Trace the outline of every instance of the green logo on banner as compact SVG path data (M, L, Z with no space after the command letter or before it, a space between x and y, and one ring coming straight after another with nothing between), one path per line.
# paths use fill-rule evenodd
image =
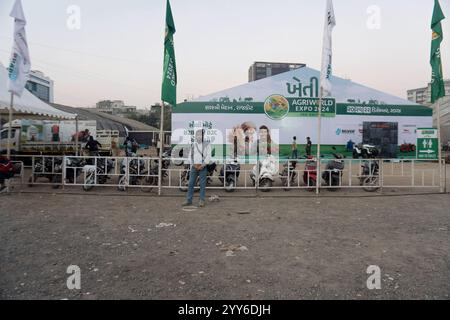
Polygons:
M288 100L283 96L279 95L273 95L269 97L265 100L264 106L264 110L266 114L270 119L275 120L280 120L284 118L288 115L290 107Z

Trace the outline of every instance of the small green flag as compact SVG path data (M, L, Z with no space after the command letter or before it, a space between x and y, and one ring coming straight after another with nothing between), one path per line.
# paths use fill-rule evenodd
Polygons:
M174 45L174 41L173 37L176 32L176 30L172 14L172 12L169 0L167 0L166 19L165 37L164 50L164 65L163 74L162 93L161 100L175 106L176 104L176 99L177 77L175 54Z
M445 88L443 74L442 63L441 58L440 45L443 39L443 32L441 22L445 17L443 13L438 0L435 0L435 4L434 8L432 21L431 25L432 31L431 58L430 62L432 67L431 92L431 103L433 103L440 98L445 96Z

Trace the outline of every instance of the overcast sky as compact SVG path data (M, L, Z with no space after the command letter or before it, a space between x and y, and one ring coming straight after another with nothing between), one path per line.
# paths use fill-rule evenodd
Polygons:
M119 99L142 108L159 101L162 71L165 0L22 0L28 23L27 30L33 69L41 70L55 81L55 99L57 103L83 107L92 106L101 99ZM171 0L177 30L175 41L179 79L178 100L211 93L247 82L249 66L255 61L280 61L305 63L312 68L320 69L325 0ZM334 33L334 74L404 98L408 89L425 86L430 79L431 72L429 62L431 36L430 25L434 0L334 0L337 23ZM6 66L11 50L13 21L9 16L14 0L0 0L0 61ZM442 48L445 76L450 79L450 0L440 0L446 18L444 22L444 44ZM74 4L81 9L81 29L71 30L67 26L69 16L67 9ZM377 7L380 11L379 29L377 27Z

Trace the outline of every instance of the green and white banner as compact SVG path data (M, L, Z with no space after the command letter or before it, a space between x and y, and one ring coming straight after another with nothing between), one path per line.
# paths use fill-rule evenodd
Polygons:
M431 26L432 30L431 54L430 63L432 67L431 92L431 102L434 103L440 98L445 96L445 89L443 73L441 53L441 44L443 40L443 35L442 22L445 18L438 0L435 0L435 2Z
M286 117L317 117L319 100L318 98L286 98L280 95L272 95L264 102L233 102L229 101L211 102L188 102L180 104L173 110L173 113L223 113L227 114L231 113L252 114L264 114L272 120L280 120ZM327 117L335 117L336 113L336 104L334 99L324 99L322 102L322 116Z
M317 126L319 86L320 71L305 67L264 79L244 84L200 97L195 101L178 104L173 110L172 119L173 134L172 139L173 144L189 143L192 126L196 123L205 128L212 143L216 145L224 144L230 146L236 138L236 134L247 141L255 142L263 131L269 131L269 137L272 152L279 147L280 156L290 156L293 137L297 137L299 148L299 154L304 154L304 145L307 137L311 137L313 145L317 143ZM394 122L398 124L398 145L405 143L416 144L416 129L432 127L432 109L412 103L408 101L342 78L331 76L330 80L333 87L333 97L322 100L322 146L345 146L350 140L357 144L363 141L363 122Z
M286 156L289 152L293 137L297 137L297 144L306 144L306 137L311 137L313 144L317 143L317 116L318 106L316 98L287 98L280 95L271 95L263 102L226 101L214 102L188 102L179 104L173 109L172 120L173 131L172 138L172 144L188 144L194 128L201 126L206 129L207 135L213 144L232 144L234 137L231 133L237 130L251 141L256 141L261 128L269 130L270 138L273 145L278 145L281 154ZM399 130L399 144L408 143L416 144L416 128L428 127L432 125L432 109L414 105L380 105L336 104L334 99L325 99L322 109L324 116L322 123L322 144L327 145L346 145L350 140L356 143L362 142L363 122L397 122Z
M162 92L161 99L166 102L172 105L176 105L177 85L177 72L175 55L174 42L174 35L176 32L176 30L169 0L167 0L166 11L166 24L164 46L164 62L163 73Z

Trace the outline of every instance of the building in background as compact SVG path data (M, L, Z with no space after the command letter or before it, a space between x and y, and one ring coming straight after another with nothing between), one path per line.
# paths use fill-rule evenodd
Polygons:
M48 103L54 103L54 83L52 79L46 76L43 72L36 70L32 70L30 73L30 78L26 85L26 89L34 95L40 99Z
M124 101L118 100L102 100L104 101L100 101L96 104L96 108L100 111L107 113L112 113L114 109L120 109L124 107L125 106Z
M441 136L443 144L447 144L450 139L450 79L444 80L445 88L445 98L440 99L441 107ZM433 109L433 125L437 128L437 114L436 109L437 103L431 104L431 83L429 83L427 87L415 89L408 90L408 100L422 105L427 106Z
M450 95L447 96L441 99L440 103L441 103L440 107L441 121L440 119L441 129L441 135L442 143L447 145L450 140ZM436 128L437 124L437 120L436 103L431 106L433 109L433 124Z
M407 91L407 99L412 102L428 106L431 106L431 84L429 83L427 87L424 87L416 89L412 89ZM448 80L445 80L445 89L446 95L450 96L450 79L446 79Z
M441 117L440 121L441 127L441 138L443 144L447 144L450 139L450 79L444 80L445 86L445 91L446 97L440 100L441 105L440 108ZM407 97L409 101L431 107L433 110L433 124L436 128L437 124L437 113L436 111L437 103L433 104L431 102L431 84L429 83L427 87L420 88L416 89L412 89L407 91Z
M255 81L276 75L286 72L301 68L306 67L306 64L298 63L290 63L268 62L255 62L250 66L249 71L249 76L248 81L251 82Z
M99 102L96 105L96 109L99 111L110 114L115 115L119 115L135 113L137 112L137 107L135 106L126 106L123 100L104 100Z

